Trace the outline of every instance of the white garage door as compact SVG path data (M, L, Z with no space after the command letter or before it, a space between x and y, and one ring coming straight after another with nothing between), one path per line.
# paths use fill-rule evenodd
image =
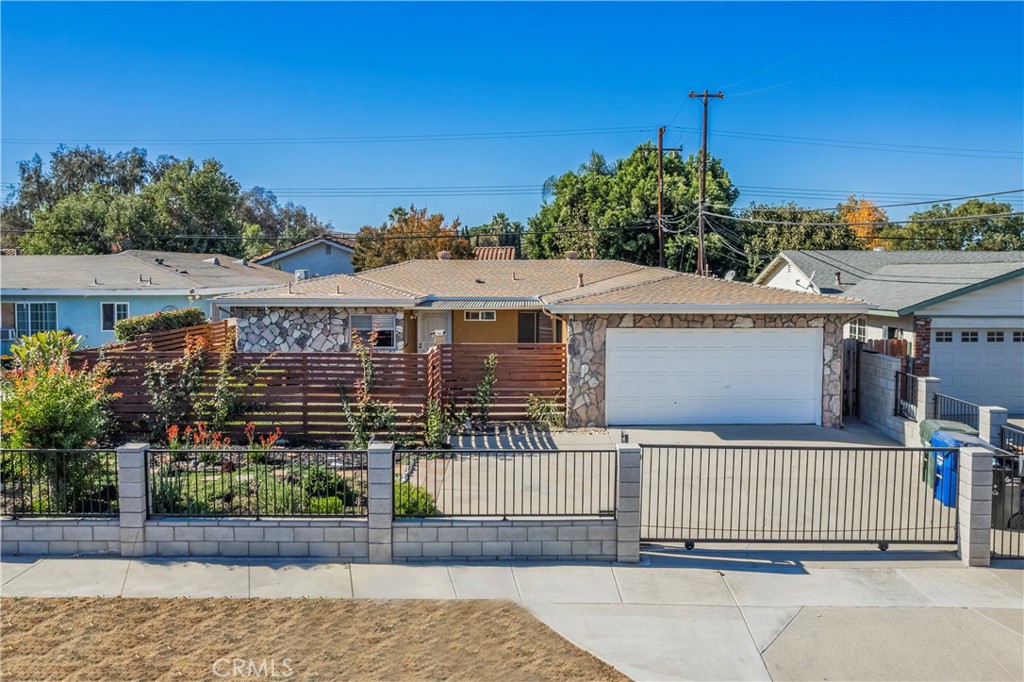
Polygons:
M608 329L607 334L606 410L608 423L612 425L641 424L820 423L823 337L821 329Z
M940 392L975 404L1006 407L1010 414L1024 414L1024 339L1019 331L1015 334L1013 330L949 330L935 329L932 334L930 374L941 379Z

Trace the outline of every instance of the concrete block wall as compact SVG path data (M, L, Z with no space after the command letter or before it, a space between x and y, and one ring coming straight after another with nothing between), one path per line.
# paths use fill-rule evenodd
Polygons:
M959 451L958 474L958 550L962 563L966 566L989 566L991 561L992 509L993 476L992 453L984 448L964 447Z
M896 374L900 369L900 359L861 349L859 361L858 390L861 419L872 427L907 447L921 447L919 426L921 421L933 417L934 404L933 397L938 388L939 380L933 377L918 377L917 421L894 415L896 388Z
M330 558L348 562L366 562L368 558L368 530L366 521L361 519L205 519L190 518L172 519L149 519L145 524L142 556L298 557Z
M0 521L0 554L7 556L14 555L120 555L120 521L116 518L67 518L51 519L31 518Z
M616 561L618 554L617 532L619 526L614 518L565 518L553 519L458 519L454 518L396 519L392 527L393 562L447 559L472 560L573 560Z

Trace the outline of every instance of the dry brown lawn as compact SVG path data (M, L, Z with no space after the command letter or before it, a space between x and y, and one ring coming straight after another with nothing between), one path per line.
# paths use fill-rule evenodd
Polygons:
M560 637L515 603L490 601L437 601L181 599L6 599L0 600L0 677L6 682L26 680L78 680L115 681L284 679L297 680L626 680L621 673Z

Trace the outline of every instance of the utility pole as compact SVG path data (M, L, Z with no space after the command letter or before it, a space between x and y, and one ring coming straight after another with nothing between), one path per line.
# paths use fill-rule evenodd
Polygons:
M704 208L706 201L707 146L708 114L708 101L713 98L724 99L722 91L712 95L706 88L703 93L696 93L692 91L688 94L690 98L699 98L703 100L702 145L701 150L701 165L699 181L698 228L698 242L697 275L706 275L704 237L705 227Z
M658 187L657 223L658 229L659 263L659 267L665 268L664 243L663 214L663 140L666 127L662 126L658 128L658 158L657 163Z

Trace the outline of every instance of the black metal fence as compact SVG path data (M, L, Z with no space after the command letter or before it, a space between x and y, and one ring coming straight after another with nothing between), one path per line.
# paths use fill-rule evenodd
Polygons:
M945 420L960 422L968 425L975 429L979 429L979 417L980 409L978 405L943 394L937 392L934 397L935 413L935 418Z
M1024 430L1010 425L1002 425L1000 428L1000 448L1006 452L1011 454L1024 455Z
M396 454L397 477L394 494L394 512L396 517L455 516L493 517L550 516L613 516L615 512L618 474L616 450L454 450L444 451L398 450Z
M992 545L992 555L1001 558L1024 558L1024 451L1018 451L1018 454L1010 454L996 453L993 458Z
M155 449L149 451L147 469L149 512L155 516L228 516L237 517L340 516L365 516L367 512L367 455L365 451L343 450L189 450Z
M956 541L956 490L944 465L956 450L905 448L841 448L644 445L641 490L641 538L648 541L717 542L721 541L768 542L870 542L884 547L895 542L929 543L951 543ZM935 498L944 495L950 507Z
M917 420L918 378L911 374L897 371L896 374L896 390L894 410L895 415L916 421Z
M40 449L2 449L0 456L0 515L13 517L96 516L116 516L118 512L118 481L116 452L107 450L85 449L51 450Z

